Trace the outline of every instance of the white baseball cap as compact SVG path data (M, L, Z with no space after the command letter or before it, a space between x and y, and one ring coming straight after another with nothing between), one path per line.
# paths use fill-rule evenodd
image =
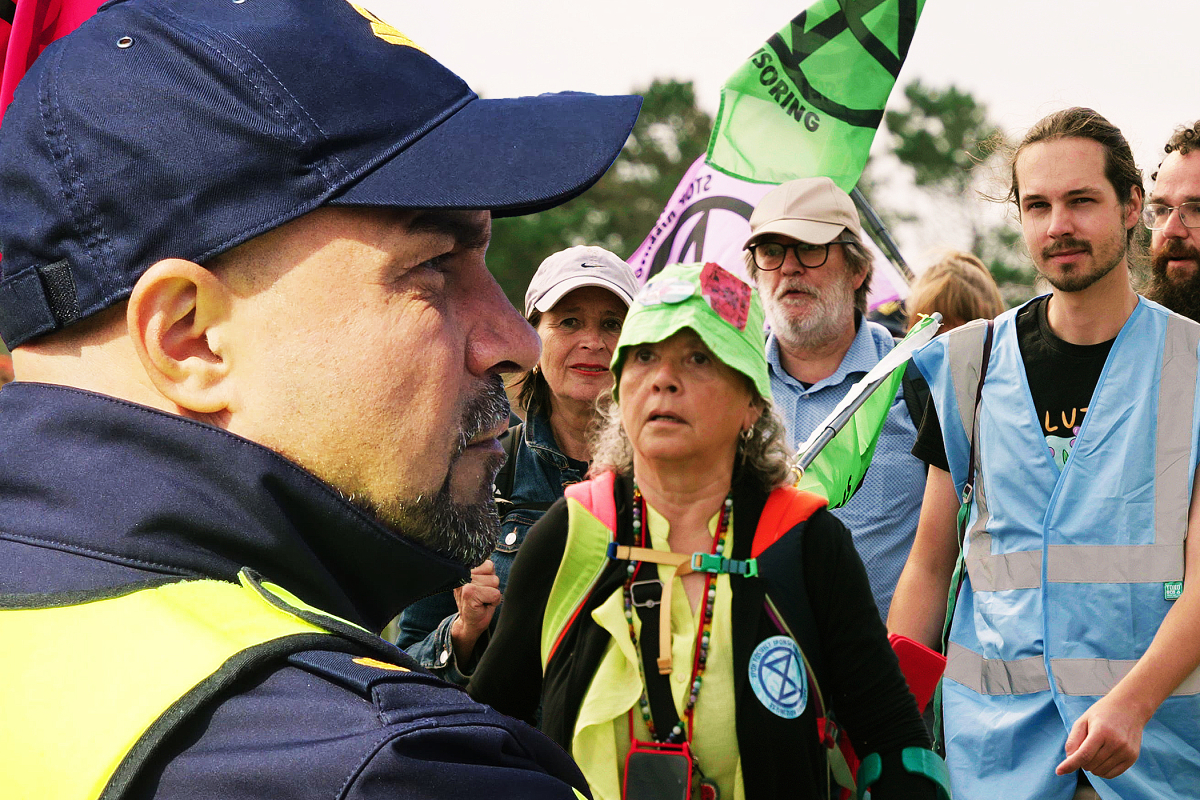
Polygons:
M614 254L600 247L579 245L553 254L542 262L530 283L525 296L525 317L529 317L534 310L545 312L552 308L569 292L580 287L595 286L609 290L629 306L640 287L629 265Z

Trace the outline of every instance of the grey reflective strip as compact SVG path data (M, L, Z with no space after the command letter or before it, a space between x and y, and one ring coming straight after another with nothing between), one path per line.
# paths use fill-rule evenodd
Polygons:
M1054 673L1056 686L1061 693L1074 696L1104 696L1137 664L1136 660L1079 659L1051 659L1051 667ZM1172 696L1200 695L1200 668L1185 678L1178 688L1173 692Z
M961 326L947 335L947 357L964 434L970 436L973 428L974 409L979 381L983 346L988 324L986 320L977 320Z
M990 553L991 536L984 533L973 538L967 560L972 589L976 591L999 591L1038 588L1041 584L1041 551L1021 551L999 554Z
M951 641L948 646L945 676L982 695L1015 695L1049 691L1050 687L1042 655L1010 661L987 659Z
M1050 583L1154 583L1184 580L1184 557L1183 542L1177 544L1117 546L1095 545L1053 545L1048 548L1047 578Z
M1197 375L1197 348L1200 343L1200 327L1180 317L1173 316L1168 319L1162 360L1156 438L1155 477L1155 542L1159 545L1181 544L1186 536L1190 498L1188 488L1192 439L1191 435Z
M1036 656L1009 661L985 658L951 641L948 646L945 676L982 695L1012 695L1027 694L1050 690L1050 685L1045 671L1043 656ZM1056 687L1062 694L1074 696L1104 696L1137 664L1135 660L1082 659L1050 659ZM1183 680L1171 696L1186 696L1200 694L1200 668Z
M967 533L969 542L966 563L973 591L997 591L1036 588L1041 585L1041 551L1026 551L998 554L992 553L992 538L985 529L990 517L981 464L977 463L974 499L979 514ZM974 435L978 437L978 421Z

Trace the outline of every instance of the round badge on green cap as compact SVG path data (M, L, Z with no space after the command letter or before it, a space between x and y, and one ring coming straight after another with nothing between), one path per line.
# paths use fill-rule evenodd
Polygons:
M629 346L663 341L682 329L689 328L696 332L718 359L749 378L762 399L770 399L771 395L764 343L764 313L757 292L741 279L714 263L671 265L648 281L635 298L625 319L611 366L615 379L613 393L616 400L622 367Z

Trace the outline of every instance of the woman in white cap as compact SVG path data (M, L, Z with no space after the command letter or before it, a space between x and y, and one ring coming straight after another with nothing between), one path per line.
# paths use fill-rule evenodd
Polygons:
M542 262L527 289L524 314L542 339L542 351L538 363L518 381L517 403L525 415L525 422L510 429L504 444L508 459L496 480L497 507L501 520L500 540L491 558L472 572L472 583L450 593L439 594L410 606L401 616L398 644L427 668L447 681L464 685L487 644L489 627L493 627L512 562L528 530L562 494L565 486L584 480L590 461L588 433L596 418L596 398L611 388L613 379L609 367L626 312L639 286L629 265L609 251L595 246L576 246L551 255Z

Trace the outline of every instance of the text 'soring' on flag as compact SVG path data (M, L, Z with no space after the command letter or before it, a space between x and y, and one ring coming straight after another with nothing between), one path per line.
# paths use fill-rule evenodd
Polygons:
M908 51L925 0L819 0L772 37L725 83L707 157L708 163L724 173L754 182L779 183L801 177L828 176L849 193L859 179L887 100Z

